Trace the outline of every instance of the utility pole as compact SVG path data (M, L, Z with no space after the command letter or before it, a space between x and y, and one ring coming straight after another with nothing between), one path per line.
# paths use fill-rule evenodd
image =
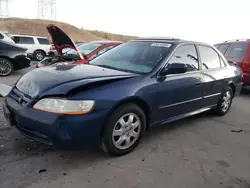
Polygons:
M56 0L38 0L38 17L39 19L43 19L56 20Z

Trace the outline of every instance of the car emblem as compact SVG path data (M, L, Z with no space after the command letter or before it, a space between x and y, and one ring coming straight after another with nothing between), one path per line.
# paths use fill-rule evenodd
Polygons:
M18 103L21 104L22 100L21 96L18 100Z

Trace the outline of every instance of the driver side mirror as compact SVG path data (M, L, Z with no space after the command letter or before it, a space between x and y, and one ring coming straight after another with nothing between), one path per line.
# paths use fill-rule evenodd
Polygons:
M171 63L173 64L168 64L168 66L164 67L160 74L161 75L176 74L184 73L187 72L187 65L182 63Z

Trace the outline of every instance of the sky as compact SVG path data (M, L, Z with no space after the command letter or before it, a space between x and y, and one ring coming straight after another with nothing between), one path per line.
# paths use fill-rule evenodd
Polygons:
M212 44L232 39L245 38L250 38L249 10L250 4L250 0L147 0L128 0L124 1L118 0L57 0L57 13L56 20L64 22L87 29L107 31L114 33L125 34L143 37L148 36L158 36L175 37L188 40L200 41ZM38 5L37 0L11 0L9 13L11 17L38 18Z

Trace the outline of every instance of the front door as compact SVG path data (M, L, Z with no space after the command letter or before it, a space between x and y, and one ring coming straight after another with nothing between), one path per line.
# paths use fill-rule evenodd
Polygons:
M204 85L203 77L202 73L199 69L199 64L197 52L195 46L191 44L186 44L180 46L174 53L167 64L178 63L186 64L189 70L185 73L177 74L172 74L158 77L156 84L153 84L155 93L154 95L156 103L157 108L153 114L155 120L159 121L163 121L176 116L185 114L202 108L202 97Z

